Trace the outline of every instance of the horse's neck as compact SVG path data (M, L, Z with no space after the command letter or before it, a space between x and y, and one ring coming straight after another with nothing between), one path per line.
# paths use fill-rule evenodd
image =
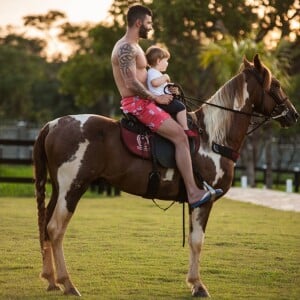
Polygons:
M246 136L250 121L250 117L242 114L232 112L206 104L201 108L195 112L199 124L202 129L204 129L204 139L206 146L211 147L213 142L229 147L237 151L239 151ZM215 93L208 101L209 103L216 104L220 106L236 110L241 110L242 108L249 112L252 110L251 105L245 101L249 98L244 79L242 73L228 82Z

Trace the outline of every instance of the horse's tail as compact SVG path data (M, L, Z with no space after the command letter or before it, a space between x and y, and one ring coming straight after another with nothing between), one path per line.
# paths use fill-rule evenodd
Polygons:
M45 197L47 177L47 159L45 149L45 139L49 131L49 125L46 125L40 132L34 145L33 150L34 177L35 179L35 189L38 213L38 220L40 243L41 249L43 252L43 243L45 239L45 228L46 216Z

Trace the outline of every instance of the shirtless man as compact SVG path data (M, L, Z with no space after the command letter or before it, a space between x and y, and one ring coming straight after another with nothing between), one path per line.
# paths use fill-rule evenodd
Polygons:
M199 189L195 182L193 174L188 139L182 127L166 112L160 108L155 104L169 104L172 100L173 96L168 94L157 96L153 94L146 88L147 76L147 63L144 51L138 44L140 38L147 38L148 32L152 30L152 11L146 7L139 5L134 5L129 8L127 15L127 30L125 34L115 45L113 49L111 58L114 78L117 86L122 98L121 105L122 110L126 113L130 113L136 116L139 120L153 131L170 140L175 146L175 157L178 168L183 178L187 192L189 204L194 208L198 207L205 202L210 200L214 196L220 196L223 191L219 189L215 190L211 189L207 191Z

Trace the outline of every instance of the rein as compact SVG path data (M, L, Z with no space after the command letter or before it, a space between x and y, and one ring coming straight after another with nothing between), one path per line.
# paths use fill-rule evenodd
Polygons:
M284 117L287 113L286 109L277 115L273 116L273 113L276 112L277 108L283 105L288 98L280 99L278 97L272 90L268 91L263 90L260 102L263 104L264 96L266 92L270 97L272 97L276 104L273 110L269 116L266 116L262 114L253 113L249 113L241 111L226 107L193 97L185 96L182 87L178 84L173 83L166 85L164 92L167 93L166 91L168 87L173 87L178 88L180 94L175 96L180 97L188 109L191 105L187 105L187 102L194 105L193 101L196 102L208 105L224 110L229 111L234 113L258 118L263 119L260 123L252 122L251 125L257 125L253 129L249 131L246 135L248 135L252 133L268 121L278 119L276 118ZM255 77L259 84L263 87L264 78L262 79L258 73L254 70L249 70L245 70L246 71L251 71L251 74Z

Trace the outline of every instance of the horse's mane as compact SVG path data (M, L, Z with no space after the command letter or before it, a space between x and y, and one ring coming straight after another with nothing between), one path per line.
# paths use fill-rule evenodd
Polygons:
M223 85L207 102L219 105L228 108L232 109L239 110L244 106L246 97L247 98L248 91L245 88L245 72L242 72L246 69L254 69L254 66L251 62L248 67L242 66L239 73L234 77ZM222 145L226 145L226 138L227 134L231 127L231 123L233 118L233 113L228 111L211 106L206 104L202 106L203 110L205 127L209 137L209 146L211 146L213 141L217 143ZM265 74L264 79L263 86L265 90L269 90L270 88L272 77L270 70L262 64L263 71Z
M233 113L228 111L211 106L206 104L207 105L203 105L203 109L205 128L207 133L209 137L209 145L210 147L213 141L217 143L222 145L226 144L226 139L227 133L230 128L232 120ZM227 108L240 110L244 103L244 76L238 74L222 86L207 102L210 103L219 105Z

